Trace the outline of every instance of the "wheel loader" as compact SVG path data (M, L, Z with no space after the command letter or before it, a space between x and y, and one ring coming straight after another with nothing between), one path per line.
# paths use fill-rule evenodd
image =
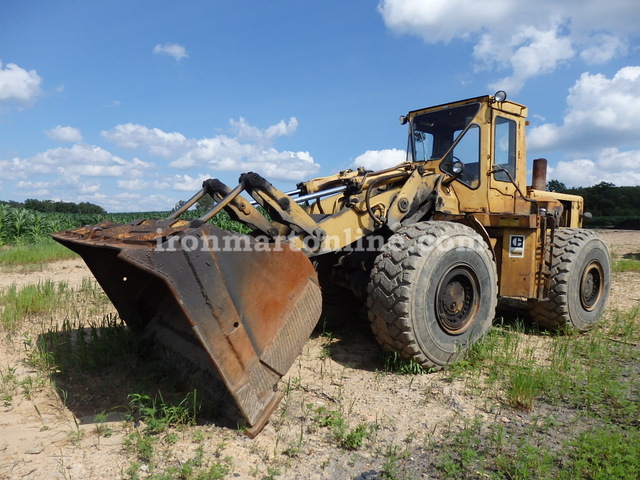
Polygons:
M581 228L585 214L582 197L546 191L546 159L534 160L531 186L526 185L525 134L527 107L511 101L501 92L409 112L399 120L409 128L405 162L377 172L359 168L299 183L296 190L285 194L256 172L242 174L233 189L215 178L204 181L202 189L167 218L120 224L106 222L53 234L53 238L80 254L129 327L159 344L190 379L214 392L229 394L246 424L249 437L259 433L282 397L276 385L293 363L322 315L327 318L364 304L373 332L383 348L428 368L438 369L460 359L491 327L498 298L514 298L525 302L533 319L545 328L587 331L597 322L606 306L610 283L610 259L606 245L595 232ZM248 234L221 230L209 221L223 210L244 226ZM185 213L207 194L214 200L211 208L197 220L184 219Z

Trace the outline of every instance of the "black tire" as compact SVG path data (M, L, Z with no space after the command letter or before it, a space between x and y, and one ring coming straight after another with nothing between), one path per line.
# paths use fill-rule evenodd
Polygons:
M565 228L556 231L554 245L554 257L551 270L551 281L548 301L528 301L532 319L542 327L551 330L569 328L584 332L594 327L606 308L610 286L611 268L609 252L600 235L595 232L583 229Z
M426 368L440 368L453 362L465 355L471 344L484 335L493 322L497 300L497 276L495 263L487 245L473 229L458 223L434 221L418 223L400 230L391 237L376 259L368 288L367 304L369 317L374 334L385 350L398 352L404 359L412 359Z

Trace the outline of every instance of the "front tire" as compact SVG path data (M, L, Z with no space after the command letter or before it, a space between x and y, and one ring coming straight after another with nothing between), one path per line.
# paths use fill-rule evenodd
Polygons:
M471 345L486 333L493 321L497 299L497 276L495 263L487 245L473 229L458 223L436 221L418 223L400 230L390 238L375 262L368 290L367 307L373 332L385 350L399 352L403 358L413 360L426 368L440 368L453 362L465 355Z
M568 327L584 333L595 326L606 308L610 286L611 268L609 252L600 235L595 232L584 229L563 228L556 231L554 254L551 271L551 281L548 301L529 301L531 316L541 327L551 330L557 330Z

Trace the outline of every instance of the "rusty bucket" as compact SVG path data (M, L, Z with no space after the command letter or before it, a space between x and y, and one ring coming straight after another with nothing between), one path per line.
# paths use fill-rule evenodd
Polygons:
M286 244L262 243L252 237L228 232L204 222L169 219L165 220L142 220L123 225L107 222L54 234L53 238L80 255L129 327L167 348L193 370L213 372L223 382L249 426L247 434L254 437L261 430L282 397L276 386L298 356L318 320L321 310L321 295L314 269L307 256Z

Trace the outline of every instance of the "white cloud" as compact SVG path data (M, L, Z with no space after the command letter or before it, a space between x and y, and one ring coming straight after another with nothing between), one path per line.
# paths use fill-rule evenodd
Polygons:
M177 132L165 132L157 128L149 128L138 124L129 123L118 125L110 130L102 131L101 135L108 140L113 142L120 147L129 149L144 148L152 154L167 157L172 157L184 151L192 145L194 141L188 141L185 136Z
M41 196L48 195L50 191L50 182L40 181L41 182L21 181L16 184L16 187L22 190L26 190L31 197L36 196Z
M200 174L195 178L185 174L182 175L175 175L172 180L172 184L171 187L173 190L195 192L201 189L203 181L212 177L205 174Z
M568 186L588 186L604 181L620 185L640 185L640 118L637 114L640 109L640 65L621 68L611 79L599 74L584 73L569 91L566 111L560 124L546 123L531 128L527 134L527 146L530 156L546 156L563 152L566 156L551 169L548 177L562 181Z
M584 49L580 54L580 58L586 63L590 65L597 65L604 64L619 55L626 53L628 47L621 39L612 35L602 34L594 36L595 42Z
M82 135L79 129L69 126L64 126L58 125L52 129L48 130L44 132L48 137L54 140L61 142L77 143L82 141L83 139Z
M151 195L127 192L113 195L97 192L95 193L75 196L71 200L78 202L81 201L89 202L100 205L109 212L154 211L159 212L170 210L180 199L162 194L157 194Z
M188 57L185 47L178 44L167 43L163 44L157 44L153 49L153 54L168 55L172 57L178 61L184 58Z
M406 159L406 153L404 150L394 149L384 149L386 150L368 151L356 157L352 165L353 168L364 167L367 169L375 171L394 166L405 161Z
M270 145L275 138L286 135L290 135L297 130L298 124L296 117L291 117L288 124L282 120L276 124L263 129L249 125L243 117L238 120L231 120L230 123L236 134L238 139L254 143Z
M109 211L164 210L172 208L179 199L165 196L168 190L194 192L200 189L203 180L213 177L220 177L223 172L240 172L255 171L270 180L300 181L314 176L320 167L307 151L278 150L273 145L281 136L294 134L298 125L296 118L278 122L263 129L251 125L243 118L229 122L234 135L222 135L200 139L189 138L178 132L169 132L132 123L121 124L101 132L102 137L114 143L120 148L145 150L149 154L172 159L168 166L181 169L179 174L172 175L156 167L153 163L136 158L126 159L98 146L82 143L80 130L60 125L45 132L50 138L61 141L77 141L74 145L49 149L28 158L15 157L7 160L0 159L0 169L3 181L11 182L16 191L28 196L36 195L73 201L86 201L99 204Z
M307 152L278 151L272 148L266 149L250 144L241 144L237 140L226 137L217 137L199 141L196 147L185 155L170 163L171 167L183 169L198 166L204 166L214 172L233 171L254 171L271 179L276 179L297 181L306 179L319 171L320 166L314 162L313 157Z
M92 192L73 196L72 201L79 202L88 202L100 205L109 212L121 212L161 210L168 210L175 202L171 203L172 199L164 198L161 202L156 195L151 202L149 197L138 194L127 192L113 195L109 195L99 192Z
M280 152L273 149L268 149L260 152L256 152L255 156L247 161L243 170L259 172L268 179L279 179L295 181L304 180L313 175L319 170L319 165L314 162L313 158L308 152L304 151L295 152L287 151Z
M42 92L41 87L42 79L35 70L26 70L13 63L9 63L4 67L0 60L0 102L13 101L23 106L31 106Z
M626 151L620 151L616 148L608 148L600 151L594 159L588 159L582 158L559 162L553 167L549 169L549 177L564 182L568 187L589 186L594 185L603 181L612 183L619 186L640 186L640 150Z
M625 53L629 38L637 34L637 20L640 16L640 3L635 0L612 0L606 3L599 0L568 0L561 2L554 0L539 0L535 2L524 2L520 0L380 0L378 8L388 28L400 34L419 35L427 44L446 43L458 38L474 44L474 56L481 67L511 71L508 75L493 85L516 90L532 77L553 72L557 67L578 57L589 64L602 64L617 56Z
M166 195L171 186L170 179L162 179L154 164L135 158L127 160L97 146L79 143L70 147L61 147L48 150L27 158L15 157L9 160L0 160L0 170L2 174L2 180L9 180L13 189L11 195L28 198L46 198L57 200L80 202L85 201L98 204L110 212L129 211L161 211L171 209L179 199ZM0 183L0 193L8 188ZM152 193L138 193L150 189Z
M571 59L575 54L569 38L560 36L557 27L547 30L539 30L531 26L512 36L508 49L512 52L506 59L511 68L512 74L493 83L489 86L493 90L503 89L510 92L518 92L529 78L542 74L550 73L562 62ZM476 50L475 54L486 63L504 63L490 56L489 52ZM494 45L491 50L497 50Z
M69 148L61 147L48 150L26 159L15 158L10 161L0 161L0 166L8 179L26 179L39 174L64 178L66 177L73 180L69 185L79 186L79 176L102 177L120 177L125 176L134 178L142 175L152 165L135 158L129 162L99 147L85 144L76 144Z
M601 74L584 73L569 91L567 99L568 109L561 124L544 124L531 128L528 134L528 146L530 150L568 149L590 151L594 148L605 148L612 145L636 148L640 147L640 117L637 113L640 109L640 66L630 66L621 69L610 79Z
M122 180L118 180L117 183L118 188L125 190L134 191L139 191L151 189L159 190L163 190L167 189L171 186L168 182L154 181L145 180L142 178L136 178L134 179Z
M157 128L151 128L131 123L119 125L110 130L102 132L102 136L123 148L135 149L140 148L146 150L150 153L168 158L177 158L169 163L171 167L179 169L202 168L215 173L220 172L236 171L240 172L255 171L269 178L274 179L298 181L303 180L317 173L320 167L307 151L280 151L271 146L279 137L292 134L296 131L298 124L296 117L291 117L288 122L282 121L263 129L251 125L243 118L229 121L235 136L221 135L196 140L188 138L177 132L169 133Z
M79 176L72 176L76 182L69 181L69 178L60 177L52 181L39 181L35 182L31 181L19 181L16 185L17 188L28 191L27 195L32 196L39 196L50 195L52 191L59 189L68 190L72 190L80 194L92 194L96 192L100 189L100 183L94 182L93 183L79 182Z

